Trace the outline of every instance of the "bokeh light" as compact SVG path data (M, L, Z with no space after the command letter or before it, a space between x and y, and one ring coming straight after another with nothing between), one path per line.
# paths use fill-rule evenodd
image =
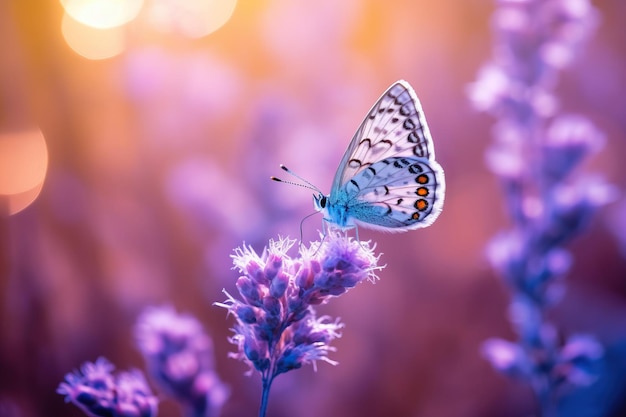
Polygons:
M86 25L74 19L67 13L65 13L62 22L62 32L65 39L70 48L83 57L94 60L110 58L123 52L126 46L125 33L125 26L117 26L103 29Z
M134 19L139 13L143 5L143 0L60 0L67 14L77 21L85 25L95 28L105 29L123 25Z
M14 214L29 206L39 195L45 178L48 164L48 153L45 138L39 129L0 134L0 214L4 216Z
M207 35L215 31L225 24L230 18L235 10L236 0L153 0L148 10L148 15L151 22L157 29L163 32L175 32L191 38L199 38Z

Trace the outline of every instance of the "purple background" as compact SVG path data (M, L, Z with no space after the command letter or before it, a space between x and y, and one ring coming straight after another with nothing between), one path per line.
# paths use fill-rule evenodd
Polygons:
M327 192L345 147L375 99L396 79L407 79L421 99L434 140L437 158L446 171L447 193L442 216L428 229L394 235L360 230L360 239L376 241L386 267L376 284L366 283L317 310L342 319L346 326L331 358L340 362L336 368L321 362L317 374L309 367L279 377L272 388L268 416L528 416L534 409L530 388L497 374L479 354L481 342L489 337L514 338L507 316L508 291L485 260L485 246L492 236L509 225L496 179L483 164L493 119L472 109L465 91L492 52L488 19L494 5L488 1L294 1L288 0L240 1L231 20L215 33L196 41L174 36L141 36L135 26L126 53L106 61L89 61L70 51L60 34L61 5L57 2L10 0L0 6L0 131L37 124L45 135L50 156L48 174L40 197L27 209L0 222L0 412L11 416L82 415L54 391L66 372L103 354L120 368L144 367L131 335L134 322L144 307L168 303L199 318L214 339L218 374L233 390L222 416L255 415L260 401L260 378L244 376L246 365L225 357L234 348L225 340L234 321L211 303L223 300L222 287L232 292L237 278L228 255L244 241L261 250L268 240L280 234L298 238L300 220L313 211L310 191L269 181L269 175L284 176L277 165L283 163ZM626 390L626 202L622 199L601 210L589 230L570 247L575 257L566 297L550 314L563 333L590 332L607 347L607 370L597 385L569 400L576 411L584 401L602 416ZM599 173L621 190L626 188L626 32L623 26L626 4L619 0L597 2L603 22L582 56L561 78L557 91L564 111L584 113L607 134L607 146L576 175ZM304 221L304 241L314 240L322 219L319 215ZM160 402L160 416L180 415L171 399Z

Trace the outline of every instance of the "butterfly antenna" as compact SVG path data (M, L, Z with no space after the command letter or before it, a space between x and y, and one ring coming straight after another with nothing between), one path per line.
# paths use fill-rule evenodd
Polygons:
M270 177L271 180L301 187L313 190L321 194L323 194L321 190L308 181L285 166L281 163L280 168L286 172L303 182L304 183L299 183L291 181L287 181L273 176Z

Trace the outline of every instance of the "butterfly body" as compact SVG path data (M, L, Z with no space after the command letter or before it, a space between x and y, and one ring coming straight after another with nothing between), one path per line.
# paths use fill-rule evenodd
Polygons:
M341 229L347 229L358 226L390 232L412 230L432 224L442 209L445 191L445 181L443 169L435 160L432 138L419 101L410 85L404 81L398 81L391 86L374 105L352 139L343 157L335 176L330 194L326 196L322 194L314 196L315 207L323 213L325 221Z

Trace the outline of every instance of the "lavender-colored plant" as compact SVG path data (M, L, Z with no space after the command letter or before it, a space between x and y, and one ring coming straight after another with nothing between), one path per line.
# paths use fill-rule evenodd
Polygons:
M559 106L554 91L559 71L571 64L597 25L599 15L588 0L498 0L492 23L495 39L492 59L480 72L478 79L469 89L471 99L477 109L489 112L497 118L494 133L495 142L486 154L488 167L498 176L504 189L505 199L513 224L512 229L496 236L488 246L488 256L495 269L501 274L512 292L510 317L519 338L515 343L495 338L484 342L483 353L496 369L508 375L522 379L530 384L538 400L541 415L545 417L557 415L561 396L567 388L592 383L597 376L604 349L592 336L575 334L562 341L555 326L548 321L545 312L561 298L565 288L563 277L572 265L572 257L564 246L583 230L597 209L612 199L612 189L600 176L587 174L574 175L583 159L601 148L605 136L584 116L559 113Z
M200 323L190 315L177 314L172 307L152 307L146 309L137 320L135 331L137 344L145 359L150 374L162 390L181 404L187 417L209 417L218 416L229 395L229 390L221 381L214 369L213 345L209 336L204 332Z
M66 396L66 402L72 402L90 417L157 417L158 401L152 393L141 371L121 372L116 375L111 374L115 367L107 359L100 357L94 363L88 362L83 365L80 372L76 371L66 375L65 381L60 384L57 390L58 393Z
M237 248L233 257L235 267L242 274L236 284L241 299L235 298L225 291L227 301L215 305L228 309L237 320L231 341L239 349L228 356L244 361L250 366L250 375L254 369L262 375L262 396L259 417L265 417L271 385L277 376L310 363L315 367L318 360L336 365L327 355L336 349L329 344L336 338L340 337L339 331L344 325L326 316L317 317L313 306L325 303L333 296L339 296L366 279L376 281L375 271L383 267L377 266L378 258L368 242L358 242L335 231L330 230L321 242L314 242L308 247L300 246L299 258L291 258L287 253L296 241L285 238L270 240L269 244L260 255L247 245Z

